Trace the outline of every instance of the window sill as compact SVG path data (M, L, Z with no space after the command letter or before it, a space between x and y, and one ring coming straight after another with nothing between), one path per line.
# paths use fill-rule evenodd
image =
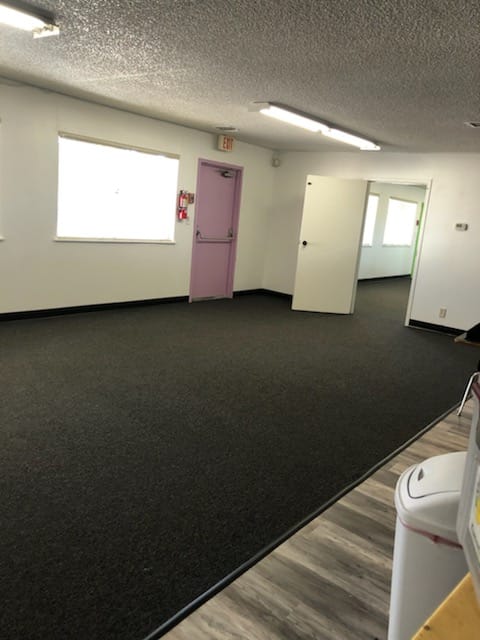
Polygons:
M382 244L382 247L389 248L411 248L412 246L412 244Z
M143 239L137 239L93 238L60 237L54 237L54 242L92 243L98 243L121 244L168 244L172 245L176 244L174 240L165 240Z

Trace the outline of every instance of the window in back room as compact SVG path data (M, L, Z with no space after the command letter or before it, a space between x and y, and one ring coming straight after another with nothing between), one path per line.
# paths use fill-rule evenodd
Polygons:
M367 204L363 233L362 246L372 246L373 242L374 232L376 220L379 201L379 196L376 194L369 194Z
M393 198L389 198L386 222L383 240L383 246L411 246L414 240L416 227L416 222L418 203L410 201Z
M179 159L161 153L118 146L60 135L58 139L59 149L58 203L57 218L57 240L174 242L175 214Z

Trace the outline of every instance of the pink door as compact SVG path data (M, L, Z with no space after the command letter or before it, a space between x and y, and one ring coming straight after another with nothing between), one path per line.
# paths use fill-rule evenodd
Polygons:
M190 284L190 300L232 297L240 199L242 175L243 168L201 159L199 163L196 198L195 217L195 230L193 242L191 279Z

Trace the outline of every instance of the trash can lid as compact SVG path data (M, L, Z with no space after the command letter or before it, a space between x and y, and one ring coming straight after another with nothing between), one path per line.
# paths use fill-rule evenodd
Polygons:
M455 452L430 458L407 469L401 476L397 484L395 495L395 502L398 516L404 525L418 530L456 542L458 540L456 532L456 522L466 456L466 452Z
M466 452L455 452L430 458L419 464L412 470L407 479L408 494L413 499L423 498L435 494L450 492L457 492L461 491Z

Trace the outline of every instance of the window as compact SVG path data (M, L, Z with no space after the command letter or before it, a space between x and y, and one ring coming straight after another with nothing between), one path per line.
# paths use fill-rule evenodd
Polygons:
M59 136L59 160L57 238L64 239L129 241L173 241L174 235L176 199L179 159L152 152L136 150Z
M394 198L389 198L386 223L383 241L383 245L392 246L411 246L413 242L416 222L417 207L418 203Z
M375 194L369 194L367 203L367 207L365 217L364 228L363 233L362 246L372 246L373 242L374 231L378 207L379 200L379 196Z

